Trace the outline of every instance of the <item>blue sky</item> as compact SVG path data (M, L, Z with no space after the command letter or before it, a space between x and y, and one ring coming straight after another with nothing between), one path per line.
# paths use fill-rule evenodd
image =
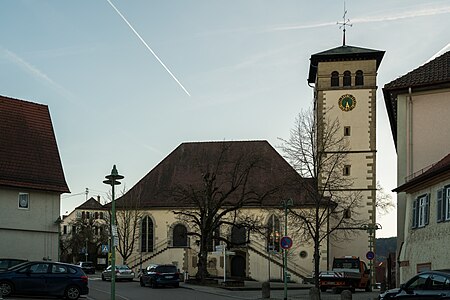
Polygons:
M0 4L0 94L48 105L50 110L67 181L73 196L63 195L61 212L70 211L85 201L84 188L90 188L89 196L105 196L109 188L101 182L115 164L125 178L123 182L129 189L182 142L220 140L267 140L275 147L280 144L278 138L287 138L299 111L308 108L312 102L312 90L307 84L309 58L312 54L342 45L342 34L336 22L343 19L343 1L272 1L266 0L216 1L141 1L110 0L152 50L172 73L173 78L114 9L107 0L58 1L54 0L2 0ZM347 44L386 51L378 76L377 113L378 179L386 191L396 187L395 152L380 87L423 64L439 51L449 46L450 0L442 1L389 0L369 1L346 0L348 16L353 26L347 29ZM378 220L384 228L377 235L386 237L395 235L395 212Z

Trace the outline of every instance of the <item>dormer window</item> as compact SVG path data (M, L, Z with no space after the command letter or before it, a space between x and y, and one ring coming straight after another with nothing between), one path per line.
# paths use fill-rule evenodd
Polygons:
M359 70L357 72L356 70L355 82L355 86L363 86L364 84L364 80L363 71Z
M331 74L331 87L338 87L339 85L339 73L337 71L333 71Z
M343 84L344 88L346 86L351 86L351 73L350 71L345 71L344 73L343 80Z

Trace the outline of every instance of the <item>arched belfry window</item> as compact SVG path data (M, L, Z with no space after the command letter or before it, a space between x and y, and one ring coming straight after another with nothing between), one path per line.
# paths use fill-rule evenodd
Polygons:
M147 216L142 219L141 228L141 252L153 252L153 250L154 234L153 236L154 227L152 219L148 216Z
M181 224L176 224L173 228L173 230L172 235L173 233L172 246L175 247L187 247L188 245L187 229L185 225Z
M363 71L361 70L357 70L359 71L356 71L355 81L355 85L357 86L361 86L364 85L364 78Z
M280 235L281 233L280 222L279 218L272 214L269 218L267 225L267 250L278 251L279 253L280 249Z
M334 87L338 87L339 85L339 72L335 71L334 70L331 74L331 86Z
M343 86L351 86L351 73L350 71L346 71L344 72L343 81Z
M233 225L231 232L231 241L233 245L238 246L242 246L247 243L247 231L245 227L243 226L237 225Z

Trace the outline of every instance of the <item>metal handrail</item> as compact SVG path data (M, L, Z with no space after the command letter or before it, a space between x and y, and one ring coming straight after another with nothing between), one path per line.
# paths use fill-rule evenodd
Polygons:
M134 256L133 257L128 264L129 265L136 265L136 261L137 262L141 260L144 261L146 258L151 256L161 250L168 247L168 240L166 239L155 244L152 250L152 252L148 252L144 255L141 253L139 253Z

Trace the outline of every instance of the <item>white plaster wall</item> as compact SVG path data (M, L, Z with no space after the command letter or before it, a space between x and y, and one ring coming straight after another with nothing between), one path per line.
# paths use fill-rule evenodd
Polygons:
M58 225L55 223L59 217L60 205L60 199L59 194L54 193L23 189L6 189L0 189L0 201L2 204L0 211L0 235L2 240L0 244L0 257L24 258L30 260L40 260L45 257L54 260L58 260ZM30 209L18 209L18 192L29 193Z

